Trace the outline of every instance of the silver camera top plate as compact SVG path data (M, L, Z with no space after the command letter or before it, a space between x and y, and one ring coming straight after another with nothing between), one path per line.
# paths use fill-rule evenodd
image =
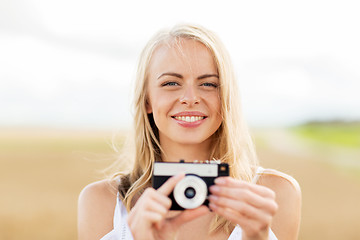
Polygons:
M194 174L200 176L213 177L217 177L218 175L218 164L214 163L203 164L185 163L177 163L161 162L157 162L154 166L154 170L153 174L157 176L171 176L176 175L180 173L190 174Z

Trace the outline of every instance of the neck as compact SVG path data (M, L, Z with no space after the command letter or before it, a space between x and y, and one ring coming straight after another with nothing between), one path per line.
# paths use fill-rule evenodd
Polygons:
M197 144L183 144L165 141L161 141L161 146L164 152L162 155L162 160L165 162L178 162L182 159L186 162L192 162L196 160L201 161L210 160L211 143L211 139L209 139L205 141L205 142Z

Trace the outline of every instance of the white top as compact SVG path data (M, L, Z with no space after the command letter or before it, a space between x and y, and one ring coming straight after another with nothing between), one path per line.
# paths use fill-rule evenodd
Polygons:
M101 240L133 240L133 238L131 232L127 223L127 212L126 208L120 199L117 197L115 210L114 212L113 225L114 227L112 231L111 231L100 239ZM242 229L238 226L236 226L229 237L228 240L241 240L242 238ZM264 170L261 166L257 170L256 174L252 182L256 183L259 177ZM269 240L277 240L276 236L274 234L270 228L269 236Z

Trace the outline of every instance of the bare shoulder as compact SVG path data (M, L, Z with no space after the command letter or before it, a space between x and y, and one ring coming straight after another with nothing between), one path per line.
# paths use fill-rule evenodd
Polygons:
M262 185L271 189L275 192L276 196L276 201L279 207L277 212L273 219L272 228L276 236L280 239L297 239L299 231L300 226L301 214L301 190L299 185L297 181L291 176L282 172L272 169L265 169L260 178L258 184Z
M99 239L109 232L113 229L113 220L114 210L116 205L116 201L117 193L116 188L117 184L116 181L110 180L104 180L95 182L88 185L82 190L79 196L78 203L78 240L87 239Z
M301 191L300 186L296 179L289 175L285 173L278 171L274 169L264 169L264 170L261 174L259 181L259 184L266 186L272 189L277 192L279 191L282 192L297 194L301 197Z

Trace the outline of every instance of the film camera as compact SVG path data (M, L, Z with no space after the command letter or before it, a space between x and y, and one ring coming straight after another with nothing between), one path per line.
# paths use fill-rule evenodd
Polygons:
M172 201L172 204L170 210L180 210L197 208L202 205L208 206L209 203L207 199L209 194L209 187L214 184L215 177L224 176L229 176L229 166L225 163L218 163L214 161L210 161L209 163L185 163L182 159L179 163L169 162L155 162L153 171L152 184L155 189L158 189L169 178L180 173L186 173L185 177L179 182L178 182L173 191L169 196Z

